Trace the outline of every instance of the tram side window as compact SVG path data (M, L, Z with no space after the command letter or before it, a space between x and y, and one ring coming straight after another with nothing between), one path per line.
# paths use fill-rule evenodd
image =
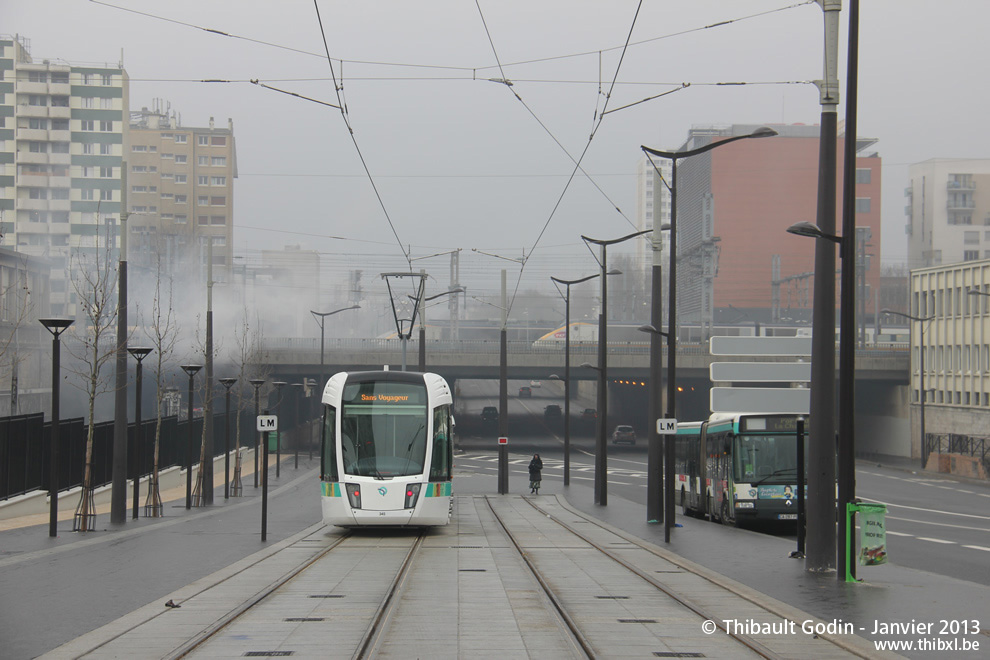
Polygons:
M339 481L338 471L336 457L336 436L335 432L336 420L336 409L330 406L324 406L323 431L323 442L321 460L321 472L325 481L335 482Z
M452 428L450 410L448 406L442 406L435 409L433 422L434 426L433 449L430 472L430 481L447 481L451 480L452 460Z

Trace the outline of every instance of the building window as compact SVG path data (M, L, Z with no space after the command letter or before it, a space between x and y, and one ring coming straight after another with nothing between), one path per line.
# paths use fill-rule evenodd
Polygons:
M52 95L50 103L52 107L69 107L69 97L62 95Z
M209 183L209 177L207 176L198 176L197 181L198 185L203 186L207 186Z
M182 154L176 154L174 158L175 163L178 164L183 164L187 163L187 156Z
M857 168L855 174L857 184L871 184L872 170L868 168Z
M215 215L210 217L210 224L215 225L224 225L226 220L225 216L217 216Z
M199 135L198 138L198 145L203 146L208 146L209 144L209 136L205 135Z
M28 96L28 105L33 106L47 106L47 96L33 94Z
M855 212L858 213L863 213L863 214L871 212L871 198L856 198L855 205Z
M81 200L94 200L94 193L93 189L81 189Z
M29 188L29 199L38 200L42 200L47 199L47 189L43 188Z
M69 80L69 76L68 72L51 72L51 82L54 84L68 84Z
M100 98L100 105L102 109L110 110L113 109L113 98Z
M29 144L29 152L34 153L47 153L48 149L48 143L44 142L32 141Z
M47 119L41 118L30 118L28 128L33 129L46 130L48 127L48 123Z
M198 196L197 199L197 205L200 206L208 206L209 204L209 197L207 196Z
M979 250L965 250L963 253L963 261L974 261L979 259Z
M113 167L100 167L100 178L113 178Z
M100 190L100 197L101 201L112 201L113 197L113 190Z
M980 243L980 236L978 231L964 231L964 244L971 245Z
M187 183L187 175L183 174L174 174L174 182L177 184L183 184Z
M209 164L209 157L207 156L199 156L197 162L198 166L208 166Z
M187 143L187 138L188 138L187 134L175 134L174 138L174 142L182 144Z
M113 132L113 122L109 120L100 120L100 131L105 132Z
M47 83L47 72L43 71L29 71L29 82Z
M52 130L69 130L69 119L52 119Z
M226 167L226 157L215 157L217 156L211 158L211 165L217 167Z
M112 155L112 145L107 143L100 143L100 155Z
M175 195L175 203L178 204L186 204L187 202L187 196L185 195Z
M226 196L212 196L210 199L210 206L226 206Z
M147 171L147 167L143 165L133 165L131 169L132 173L143 173Z
M66 154L70 153L70 146L68 142L52 142L51 145L51 153Z
M211 177L211 186L226 186L226 177L220 176Z
M226 138L223 136L213 136L211 140L211 146L226 146Z
M165 160L169 160L173 159L173 155L172 153L162 152L161 155L161 159Z
M111 86L113 82L112 79L112 75L110 74L102 74L102 85L105 86Z
M94 120L81 120L81 131L94 131Z
M94 97L85 97L81 99L82 103L82 107L85 109L90 109L94 108Z
M175 217L175 223L178 224L186 224L187 222L187 215L183 214L176 214Z
M205 215L201 215L197 218L199 226L200 225L204 225L204 226L209 224L209 217Z
M132 152L146 152L147 150L147 146L145 145L132 145Z

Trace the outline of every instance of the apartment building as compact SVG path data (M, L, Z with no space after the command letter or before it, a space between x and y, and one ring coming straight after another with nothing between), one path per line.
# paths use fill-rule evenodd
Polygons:
M936 158L911 165L909 169L909 184L905 190L907 222L905 228L908 238L908 255L910 268L927 267L990 258L990 160Z
M152 109L144 108L130 113L127 184L128 225L129 229L128 262L157 273L159 255L163 272L173 274L183 272L204 282L212 242L213 279L218 282L229 281L233 251L234 180L237 176L236 155L232 119L224 126L217 127L212 116L207 127L188 127L182 125L178 114L160 102Z
M787 234L787 227L800 221L816 222L818 202L819 129L818 125L771 125L778 135L770 138L739 141L678 162L677 178L678 280L678 317L681 323L700 324L776 323L789 324L811 323L815 240ZM880 216L881 158L875 153L856 158L856 206L859 318L872 323L875 312L874 292L879 286L881 230ZM695 149L724 138L751 133L761 125L734 125L726 127L693 127L681 150ZM841 230L842 158L837 167L836 227ZM877 140L859 137L856 150L861 153L875 144ZM836 152L842 154L844 139L841 130Z
M120 179L126 132L125 112L128 106L128 76L121 64L78 65L50 59L36 61L31 57L29 41L22 37L0 37L0 186L0 211L3 215L0 245L31 256L47 257L52 264L51 291L51 315L74 315L77 299L71 282L72 260L83 261L108 251L115 255L121 198Z
M911 350L912 456L921 456L921 435L944 434L984 438L990 436L987 430L990 419L990 258L911 270L911 315L924 321L911 321ZM922 404L926 411L924 427L920 429ZM890 321L906 322L902 318Z

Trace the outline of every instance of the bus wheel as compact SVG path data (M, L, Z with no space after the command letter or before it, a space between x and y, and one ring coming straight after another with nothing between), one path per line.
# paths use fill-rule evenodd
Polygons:
M720 514L721 524L729 526L734 526L734 522L730 520L730 509L727 496L723 496L722 503L720 509Z

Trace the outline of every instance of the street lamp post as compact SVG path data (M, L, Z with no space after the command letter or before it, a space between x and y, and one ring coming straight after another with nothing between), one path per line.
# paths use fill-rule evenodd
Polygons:
M565 352L564 385L564 452L563 475L563 485L567 486L570 482L569 472L570 468L570 344L570 286L588 281L601 276L600 272L595 274L572 280L565 280L554 277L549 278L556 284L565 284L565 292L563 296L565 301ZM622 271L614 270L607 274L620 274Z
M656 350L656 358L651 357L650 369L651 381L650 413L649 418L651 426L649 430L647 490L647 522L664 522L665 542L670 542L670 531L674 523L674 439L667 435L663 435L663 443L661 447L656 426L660 408L660 380L662 371L660 361L660 341L667 336L666 332L660 330L653 324L639 326L638 330L651 333L651 354ZM659 323L659 305L654 305L654 321ZM664 476L661 480L658 475L663 465Z
M280 425L276 433L276 477L280 478L280 460L281 438L283 431L283 427ZM276 393L275 412L276 417L279 417L281 408L281 387L288 384L286 381L275 381L272 383L275 388Z
M50 504L49 537L57 537L58 487L59 468L58 457L59 429L60 421L60 335L75 321L67 318L47 318L38 320L53 336L52 360L52 404L50 442L49 492Z
M237 380L236 378L226 377L218 380L225 388L225 459L225 483L224 500L229 499L230 491L229 454L230 446L230 392L231 386L235 384Z
M132 459L134 463L133 478L132 518L137 521L138 517L140 476L143 462L142 398L142 384L143 380L142 361L154 349L146 347L128 347L127 351L137 360L135 379L136 384L135 389L135 455Z
M598 419L596 445L595 480L594 489L595 503L603 506L607 505L607 459L606 455L607 393L607 246L620 243L650 232L652 230L644 230L616 239L594 239L581 235L583 241L600 246L601 256L600 260L601 308L599 318L598 359L598 390L597 395Z
M465 290L462 288L454 288L429 297L421 298L420 303L421 306L419 316L420 316L419 339L419 368L420 372L426 372L426 353L425 349L426 339L426 320L425 315L426 307L425 303L447 295L461 293ZM412 295L408 297L414 298Z
M265 379L255 378L248 381L254 387L255 393L255 418L260 414L260 400L259 389L266 381ZM259 484L258 480L259 470L258 442L259 432L255 430L254 437L254 488L257 488Z
M924 457L925 429L925 401L927 393L925 385L925 359L926 347L924 338L925 334L925 328L924 323L934 320L935 316L921 317L882 308L881 313L901 317L913 321L919 322L920 333L919 342L919 371L920 375L919 384L919 419L921 443L920 448ZM970 289L966 291L970 295L990 295Z
M294 447L294 469L298 469L299 455L299 444L298 440L300 436L298 432L300 425L300 401L305 383L292 383L291 385L295 390L294 401L295 399L294 416L294 426L297 432L296 435L296 441L293 443Z
M667 401L666 418L675 419L676 367L676 315L677 223L677 164L679 160L704 153L742 139L771 137L777 135L776 131L768 127L761 127L749 134L734 136L693 149L682 151L663 151L642 146L641 149L647 154L669 159L672 163L671 172L671 181L669 185L664 181L670 193L669 285L668 300L668 327L666 336L668 353L667 378ZM661 294L654 278L652 296L654 301L658 300Z
M192 482L191 477L192 459L193 437L193 407L194 377L196 373L202 369L202 365L181 365L181 369L189 376L187 411L187 428L186 477L186 510L191 509L192 505Z

